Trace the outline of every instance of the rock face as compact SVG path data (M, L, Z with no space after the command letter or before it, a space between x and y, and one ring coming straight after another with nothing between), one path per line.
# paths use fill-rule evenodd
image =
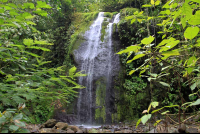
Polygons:
M40 128L51 128L55 126L57 122L56 119L49 119L48 121L43 124Z
M67 123L59 122L52 128L57 129L66 130L68 128L68 124Z

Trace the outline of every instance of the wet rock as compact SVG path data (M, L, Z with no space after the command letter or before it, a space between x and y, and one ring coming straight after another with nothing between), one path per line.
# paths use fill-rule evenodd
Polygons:
M69 128L75 132L75 133L80 130L79 127L75 126L68 126L68 128Z
M153 129L148 132L149 133L158 133L156 129Z
M121 128L117 127L116 128L115 126L114 131L121 131Z
M67 131L59 129L52 129L53 131L51 132L58 133L67 133Z
M169 127L171 128L168 128L168 133L178 133L178 132L177 128L173 127Z
M41 126L37 125L31 124L26 124L26 127L24 128L28 129L31 133L38 133L39 131L39 127Z
M115 133L124 133L121 131L115 131Z
M88 133L98 133L98 130L94 129L90 129L89 128Z
M68 124L63 122L60 122L56 123L56 125L52 128L57 129L66 130L68 128Z
M150 126L145 126L142 128L144 132L147 132L151 130L149 127Z
M99 133L104 133L103 129L99 129L98 132Z
M181 133L186 133L186 125L185 124L181 124L179 128L178 127L178 132Z
M83 131L81 130L79 130L75 133L83 133Z
M74 131L69 128L67 128L66 131L66 133L76 133Z
M80 130L84 131L82 132L84 133L88 133L88 132L87 128L84 128Z
M112 131L110 130L104 130L104 133L112 133Z
M199 130L196 128L187 128L187 132L192 133L200 133L200 130L199 132L200 128Z
M166 127L162 124L161 125L157 125L156 129L158 133L166 133L168 128Z
M41 128L43 129L39 130L39 133L54 133L52 130L52 128Z
M41 128L39 129L44 128L51 128L55 126L57 122L55 119L50 119L39 127Z
M126 133L133 133L133 131L132 130L128 130L126 129L121 132Z

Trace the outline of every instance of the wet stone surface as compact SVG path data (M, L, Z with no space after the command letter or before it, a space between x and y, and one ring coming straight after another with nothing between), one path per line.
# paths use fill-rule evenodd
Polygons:
M170 126L166 128L163 124L160 124L155 127L154 128L153 123L149 123L148 125L139 124L137 128L135 128L135 124L130 125L121 125L123 124L117 125L104 125L100 126L80 125L68 125L68 123L62 122L55 122L55 120L48 120L47 122L41 125L26 124L26 128L31 132L29 133L179 133L179 126L174 126L173 124L169 125ZM200 133L200 132L199 128L200 124L194 125L187 125L189 124L185 125L186 131L186 133ZM51 126L51 128L45 128L45 126ZM52 124L55 124L53 127Z

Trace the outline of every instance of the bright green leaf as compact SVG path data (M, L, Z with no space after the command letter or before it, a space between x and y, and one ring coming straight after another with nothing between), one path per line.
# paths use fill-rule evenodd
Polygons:
M145 56L147 54L139 54L135 56L134 57L132 60L127 61L127 63L129 63L135 60Z
M197 27L189 27L185 30L184 34L185 38L190 39L194 39L192 38L196 37L199 32L199 28Z
M152 43L152 42L154 39L154 37L153 36L149 36L149 37L143 39L141 42L146 45Z
M142 5L142 7L152 7L152 5Z
M159 102L151 102L152 107L156 108L159 104Z
M129 73L129 75L131 75L137 70L131 70Z
M144 115L141 119L141 121L143 124L147 124L145 123L151 118L151 114L146 114L148 115Z
M137 128L141 121L141 119L139 119L136 124L136 128Z
M30 46L33 45L33 40L31 39L24 39L23 41L24 45Z

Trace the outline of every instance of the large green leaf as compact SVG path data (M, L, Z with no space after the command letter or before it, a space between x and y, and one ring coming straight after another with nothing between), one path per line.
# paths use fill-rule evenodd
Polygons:
M187 66L194 66L195 65L197 60L195 56L193 56L189 58L187 62Z
M189 27L185 30L184 34L185 38L190 39L194 39L192 38L196 37L199 32L199 28L197 27Z
M53 8L51 6L46 4L46 2L41 1L37 1L37 6L35 7L40 8Z
M185 15L186 21L190 19L192 16L192 10L190 6L186 3L184 3L182 7L182 14Z
M0 124L2 124L6 122L6 120L7 122L6 117L2 116L1 118L0 116Z
M156 108L159 104L159 102L151 102L152 107Z
M191 90L193 90L198 86L200 85L200 80L197 81L190 86Z
M23 114L22 113L15 115L13 118L13 120L21 120L23 118Z
M27 8L34 9L35 7L33 3L24 3L23 5L24 7L22 8Z
M173 48L174 47L181 41L177 40L176 41L172 41L168 43L163 47L160 47L162 48L158 51L161 52L166 51Z
M190 104L190 106L199 105L200 103L200 99L199 99L194 102L195 103Z
M145 123L151 118L151 114L146 114L148 115L144 115L141 119L141 121L143 124L147 124Z
M35 10L37 11L32 11L35 13L41 16L47 16L48 13L46 11L39 9Z
M154 37L152 36L147 37L149 38L144 38L141 42L146 45L151 43L154 39Z
M159 47L164 45L168 43L176 40L175 38L171 37L172 38L161 40L163 41L156 46L157 47Z
M73 76L77 69L75 66L71 68L70 68L69 72L69 76Z
M10 125L9 128L9 130L14 131L18 130L20 128L18 126L14 125Z
M24 45L30 46L33 45L33 40L31 39L24 39L23 41Z
M116 54L119 54L131 52L137 52L141 47L137 45L133 45L126 48L126 49L119 52Z
M172 51L166 51L161 53L161 55L168 56L180 55L181 54L177 51L179 50L174 50Z
M139 54L135 56L134 57L132 60L127 61L127 63L129 63L135 60L145 56L147 54Z

